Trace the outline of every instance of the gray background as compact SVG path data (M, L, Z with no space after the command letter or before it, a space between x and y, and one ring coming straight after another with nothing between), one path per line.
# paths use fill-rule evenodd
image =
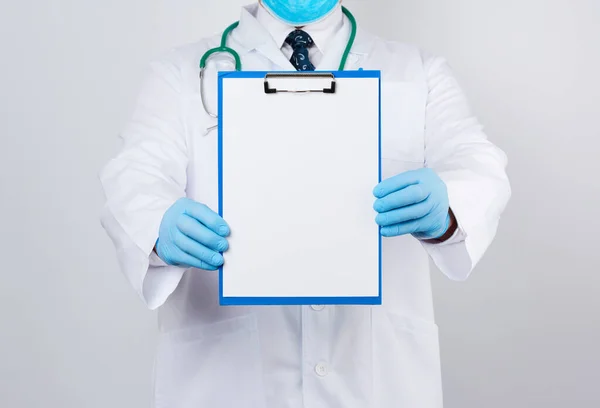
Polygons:
M491 138L508 153L514 195L495 243L468 283L451 283L434 270L435 304L441 332L446 408L600 407L600 390L597 383L600 362L599 269L600 145L600 102L600 3L596 0L355 0L346 2L367 28L385 37L416 43L450 60ZM242 1L174 0L44 0L1 1L0 6L0 119L2 142L0 153L1 202L0 345L0 407L149 407L152 359L155 342L155 315L146 311L117 269L112 246L97 221L103 201L97 177L98 170L115 152L116 136L130 114L146 62L167 48L221 30L238 16Z

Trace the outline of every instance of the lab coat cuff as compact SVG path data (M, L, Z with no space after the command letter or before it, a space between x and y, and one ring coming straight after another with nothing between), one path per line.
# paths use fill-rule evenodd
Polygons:
M148 258L149 264L147 272L143 280L142 296L149 309L154 310L163 305L171 294L175 291L185 272L184 268L169 265L162 260L153 249Z
M148 308L154 310L163 305L170 295L174 292L183 276L186 269L165 264L152 249L156 240L158 226L148 229L148 233L144 236L137 234L144 239L140 239L137 243L118 221L111 210L106 206L102 219L102 223L117 248L117 256L121 269Z
M152 265L149 266L144 279L142 292L145 303L150 310L155 310L164 304L169 297L177 288L184 274L186 269L180 267L168 265L157 257L161 261L156 263L160 266Z
M426 240L422 240L423 244L433 245L437 247L440 247L447 246L465 241L467 236L463 229L462 229L459 224L456 229L452 235L446 240L442 242L436 243L434 243L426 242Z
M430 243L421 241L423 246L426 250L431 258L439 269L451 280L462 281L466 279L470 274L473 268L473 261L468 249L467 240L468 237L463 227L459 218L455 215L457 226L456 230L452 236L444 242L438 243Z
M440 271L450 279L456 281L463 281L468 278L473 268L473 263L466 240L462 240L454 243L445 242L444 244L431 244L423 243L424 247L433 261Z
M154 250L152 250L149 257L149 266L152 267L165 267L169 265L163 261Z

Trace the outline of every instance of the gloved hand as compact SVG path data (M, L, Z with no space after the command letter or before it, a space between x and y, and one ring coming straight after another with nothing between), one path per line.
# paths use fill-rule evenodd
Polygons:
M450 224L449 201L446 185L433 170L426 168L408 171L382 181L374 190L374 194L377 199L374 204L374 209L379 213L376 218L376 222L381 226L381 234L385 237L389 237L412 234L419 239L435 239L441 237L448 229Z
M224 262L223 256L219 253L228 250L228 243L226 239L230 232L230 228L222 218L205 205L186 198L181 198L168 209L163 217L159 231L159 238L156 245L156 253L166 264L187 267L193 267L206 270L217 270Z

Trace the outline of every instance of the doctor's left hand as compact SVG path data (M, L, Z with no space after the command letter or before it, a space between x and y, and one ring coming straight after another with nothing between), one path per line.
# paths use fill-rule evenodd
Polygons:
M433 170L426 168L401 173L381 182L374 190L374 194L377 199L374 204L374 209L379 213L376 218L376 222L381 226L381 234L385 237L393 237L412 233L417 239L436 239L442 237L450 227L449 203L448 192L445 184Z

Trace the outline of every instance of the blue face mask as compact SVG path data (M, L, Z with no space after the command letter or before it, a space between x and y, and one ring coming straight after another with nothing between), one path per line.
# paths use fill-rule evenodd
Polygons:
M262 0L263 5L273 14L290 25L301 26L312 23L321 19L329 14L338 4L340 0Z

